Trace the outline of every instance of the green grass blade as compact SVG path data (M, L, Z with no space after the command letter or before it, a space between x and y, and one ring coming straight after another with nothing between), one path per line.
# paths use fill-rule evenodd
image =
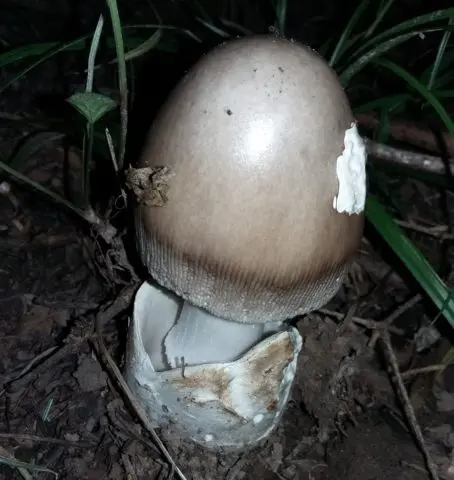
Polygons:
M450 133L454 135L454 123L450 116L435 95L429 90L417 79L404 69L393 62L383 59L376 59L375 63L390 70L397 76L406 81L408 85L418 92L433 108L439 116Z
M454 67L452 70L443 75L440 75L436 80L436 86L437 88L441 88L447 85L451 85L454 84Z
M29 134L21 140L11 156L8 159L7 164L12 168L21 172L29 159L43 148L43 147L63 138L64 134L60 132L48 131L36 131Z
M454 329L454 300L450 291L426 259L395 223L382 204L374 197L374 196L369 195L366 206L366 216L369 221L412 274L422 288L442 313Z
M118 155L116 159L119 169L123 169L123 163L125 154L128 123L128 81L126 69L125 51L124 46L122 26L119 14L118 5L116 0L106 0L110 15L113 33L115 41L116 58L118 65L118 78L120 98L120 114L121 128L120 143L118 151Z
M42 43L27 45L15 48L12 49L0 55L0 67L4 67L29 58L32 57L42 55L48 52L56 47L61 44L58 42L49 42L47 43Z
M62 44L61 43L56 47L44 54L37 60L29 65L25 68L19 73L15 75L4 83L0 84L0 94L4 92L5 90L16 82L30 71L43 62L51 58L55 55L59 53L67 50L83 48L85 45L85 41L91 37L91 35L86 35L75 40Z
M275 27L281 36L285 36L285 32L287 13L287 0L277 0L275 7L275 12L276 18L275 23Z
M434 87L435 80L439 72L441 65L442 60L445 54L446 50L451 34L451 32L447 30L444 34L441 41L438 49L437 54L429 79L427 86L430 91ZM449 24L452 25L454 17L450 19Z
M203 6L196 0L192 0L192 2L196 9L199 13L198 17L203 19L203 20L209 24L213 24L211 17Z
M454 98L454 90L434 90L433 92L436 96L438 98L444 98L449 99Z
M25 462L15 459L1 455L0 456L0 463L19 469L52 474L57 480L58 476L58 473L52 470L45 467L40 466L30 462Z
M49 199L67 208L77 214L82 218L86 218L86 214L84 210L80 209L58 193L54 192L47 188L32 180L25 175L8 166L5 162L0 161L0 171L6 172L12 179L25 185L32 189L33 189L47 197Z
M123 25L122 30L123 37L127 39L128 31L131 30L144 30L153 29L168 30L183 34L190 38L198 43L202 43L202 39L198 37L192 32L188 29L173 25L159 24L133 24L129 25Z
M422 15L401 23L375 36L363 44L359 49L357 53L359 54L372 48L390 37L396 36L413 29L436 21L448 20L454 16L454 8L449 8L445 9L439 10L426 14Z
M139 45L133 49L129 50L125 55L125 61L129 61L141 56L151 50L157 47L162 37L162 31L163 30L159 29L149 38ZM113 60L116 64L117 59Z
M220 17L219 20L223 25L234 30L243 36L250 36L254 35L254 32L246 28L239 24L228 19Z
M412 99L412 96L408 94L396 94L376 99L353 108L353 111L355 114L366 113L378 110L379 109L386 109L388 112L394 110L396 107L401 105Z
M454 49L451 48L445 52L440 62L439 69L439 74L443 73L444 74L448 73L452 73L454 65ZM432 65L424 71L421 76L421 82L427 84L433 69ZM439 87L440 77L438 77L436 83Z
M329 61L330 66L334 67L337 62L346 49L346 43L360 18L368 6L371 0L362 0L362 1L357 8L351 17L344 30L333 52Z
M389 51L399 45L421 34L421 30L420 31L412 32L395 37L380 44L358 58L340 74L340 79L344 86L348 85L353 76L355 75L370 63L375 58ZM425 30L424 33L427 33L442 30L440 28L431 29Z
M373 34L384 17L394 2L394 0L388 0L378 12L376 16L376 18L372 24L365 33L364 38L368 38Z
M226 32L218 27L216 27L213 23L205 21L205 20L199 17L194 18L208 29L217 35L223 38L230 38L230 35Z
M100 15L93 36L88 57L87 77L86 82L86 92L92 92L93 88L94 74L94 68L96 56L99 48L99 44L104 24L104 19L103 15Z

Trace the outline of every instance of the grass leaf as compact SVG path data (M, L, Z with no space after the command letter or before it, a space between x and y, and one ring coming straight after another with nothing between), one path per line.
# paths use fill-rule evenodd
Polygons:
M454 123L450 116L435 95L429 90L417 79L404 69L393 62L383 59L376 59L375 63L392 71L397 76L404 80L411 87L419 93L433 108L437 113L450 133L454 135Z
M450 324L454 329L454 300L450 291L429 263L421 253L395 223L391 215L388 214L385 208L373 195L369 195L366 206L366 215L368 220L397 255L408 269Z

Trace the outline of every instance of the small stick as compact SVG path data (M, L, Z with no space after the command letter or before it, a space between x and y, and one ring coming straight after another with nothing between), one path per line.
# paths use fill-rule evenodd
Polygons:
M353 304L343 318L341 323L337 328L337 335L340 336L348 329L351 329L354 316L354 312L355 313L357 308L357 304Z
M390 325L401 315L406 311L411 308L419 302L422 298L422 294L417 294L402 304L393 311L382 323L389 328ZM380 332L376 331L372 335L371 340L370 338L369 344L370 348L374 348L375 345L380 335Z
M247 460L247 458L244 454L239 457L235 463L231 466L226 475L225 480L236 480L240 473Z
M395 219L395 223L404 228L408 229L431 236L445 240L453 240L454 236L448 232L448 228L446 225L442 225L431 227L426 227L415 223L411 221L404 221Z
M364 327L368 329L381 331L382 330L386 330L390 332L399 336L405 335L403 329L398 328L391 325L385 325L381 322L369 319L364 319L360 317L353 316L351 319L353 322ZM342 320L345 318L345 314L343 313L324 308L318 309L318 311L324 315L330 316L335 318L338 320Z
M0 439L12 439L16 441L30 441L42 443L46 443L67 446L82 448L90 448L94 446L94 442L78 442L61 439L50 437L44 437L36 435L27 434L7 433L0 433Z
M144 410L138 402L123 377L118 367L106 348L102 335L102 327L104 320L112 317L112 311L116 312L120 311L130 304L135 291L135 286L133 287L127 287L118 297L111 306L96 315L95 324L95 328L98 341L99 350L104 357L107 363L107 369L112 374L132 406L143 425L150 434L153 439L170 465L171 471L169 475L170 480L173 476L173 472L176 472L181 480L186 480L186 478L175 462L165 446L155 431Z
M406 389L401 376L398 365L391 343L389 335L387 332L383 332L380 336L389 363L393 372L395 381L397 385L399 394L400 394L404 410L404 411L416 437L425 459L428 472L432 480L439 480L436 466L426 446L424 438Z
M418 368L411 369L401 373L401 377L404 378L408 378L422 373L426 373L439 372L445 370L448 365L445 365L440 364L436 365L432 365Z
M400 463L401 463L401 465L415 470L422 473L428 473L425 471L427 470L422 467L418 465L404 461L403 459ZM452 480L452 478L450 475L449 477L445 475L441 474L440 477L440 479L445 480Z
M36 356L19 372L11 376L11 378L4 380L4 383L11 383L19 379L25 375L32 370L34 366L44 359L51 356L58 348L58 346L54 346L47 349Z

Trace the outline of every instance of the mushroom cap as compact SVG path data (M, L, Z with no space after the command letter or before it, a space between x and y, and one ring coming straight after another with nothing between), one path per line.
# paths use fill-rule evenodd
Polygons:
M332 203L341 190L337 160L347 146L346 131L354 125L349 103L335 73L320 56L301 44L272 36L253 36L227 42L217 47L199 60L175 88L154 121L137 168L169 166L174 175L168 181L168 200L162 207L138 203L135 210L138 249L143 262L157 282L199 307L217 316L235 321L257 323L284 320L320 307L337 293L346 270L359 245L363 229L362 203L355 213L341 211ZM365 192L365 184L360 165L358 189Z

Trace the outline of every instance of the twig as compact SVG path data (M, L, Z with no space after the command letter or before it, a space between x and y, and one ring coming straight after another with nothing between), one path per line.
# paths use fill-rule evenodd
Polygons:
M137 476L132 465L128 455L127 455L123 453L121 457L124 467L126 471L128 480L137 480Z
M401 373L401 377L404 378L408 378L422 373L426 373L439 372L444 370L450 365L437 364L439 365L433 365L417 368L411 369Z
M382 323L387 326L388 330L391 325L398 317L418 303L422 298L422 294L417 294L411 298L395 309L389 316L384 319ZM370 349L374 347L381 333L377 330L373 334L369 342Z
M3 383L10 383L15 381L19 379L25 375L34 368L34 366L44 359L51 356L60 347L54 346L47 349L36 356L22 369L16 374L12 374L10 378L3 379Z
M360 317L353 316L351 319L353 322L364 327L368 329L381 331L386 330L390 332L399 336L404 336L404 330L394 326L390 325L385 325L384 323L369 319L364 319ZM343 320L345 318L345 314L340 312L333 311L325 308L321 308L317 311L325 315L333 317L339 320Z
M31 441L35 442L53 444L67 446L72 447L87 448L91 448L96 444L93 442L78 442L55 438L49 437L45 437L34 435L27 434L7 433L0 433L0 439L11 439L17 441Z
M404 221L395 219L395 223L404 228L411 230L444 240L450 240L454 239L454 236L448 232L448 228L446 225L442 225L431 227L427 227L417 224L412 221Z
M441 157L420 153L400 149L384 144L375 142L363 136L363 139L366 145L367 153L378 161L395 165L399 165L428 173L443 175L446 173L446 167ZM454 165L454 158L449 158L448 163L450 166Z
M234 480L238 477L241 472L241 471L247 460L247 458L245 455L241 455L236 461L229 469L226 475L225 480Z
M12 374L10 377L3 380L4 385L23 382L31 372L38 376L44 371L46 371L50 368L49 364L54 364L62 359L66 356L72 353L78 353L81 347L85 342L89 333L91 322L92 321L83 315L77 318L69 334L63 341L63 345L50 348L38 355L41 362L37 362L35 357L19 374ZM6 390L0 391L1 396Z
M103 322L115 316L115 314L125 310L130 304L136 289L136 285L124 289L112 305L97 315L95 322L95 328L100 352L104 357L107 363L108 370L113 376L118 383L121 389L128 399L140 420L155 442L170 465L171 470L169 478L173 478L173 471L176 472L181 480L186 480L186 478L175 462L165 446L155 431L144 410L138 402L128 386L116 364L109 353L103 340L102 333Z
M430 129L413 123L401 121L392 121L389 128L390 137L398 141L407 143L417 148L427 150L441 154L437 140ZM358 114L354 117L364 127L374 131L379 127L381 120L376 114L366 114ZM454 136L447 132L442 135L443 140L446 145L446 149L449 156L454 156Z
M418 465L407 462L402 460L400 463L401 463L401 465L412 469L423 474L426 474L427 472L425 468Z
M389 363L394 375L394 380L397 385L398 391L400 395L406 417L410 424L425 458L427 469L432 480L439 480L436 466L426 446L424 438L421 429L419 425L399 370L398 364L392 347L389 335L387 332L383 332L380 337Z
M357 308L357 304L355 303L349 308L348 312L344 315L340 324L338 325L337 330L337 334L338 336L342 336L345 332L347 329L351 329L352 328L353 318Z
M399 463L401 463L401 465L412 469L422 473L424 474L428 473L427 472L425 468L415 464L407 462L403 460ZM440 479L443 480L452 480L452 478L450 475L449 477L445 475L441 474L440 475Z

